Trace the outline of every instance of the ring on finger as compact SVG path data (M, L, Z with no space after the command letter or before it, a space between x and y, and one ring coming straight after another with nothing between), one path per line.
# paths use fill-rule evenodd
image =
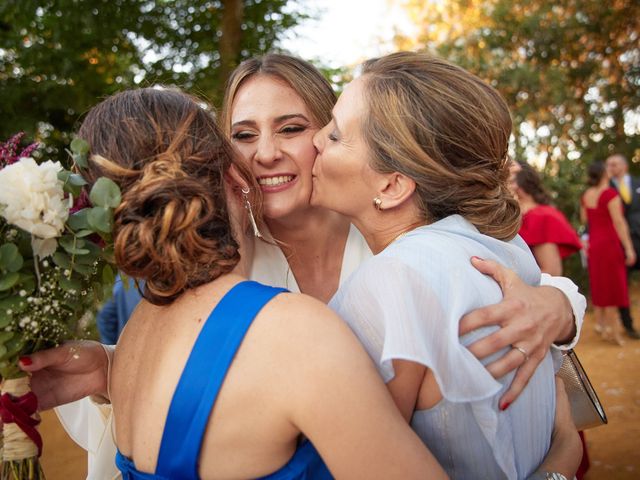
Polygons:
M512 348L518 351L524 356L525 360L525 362L529 360L529 355L525 349L521 347L514 345L512 345Z

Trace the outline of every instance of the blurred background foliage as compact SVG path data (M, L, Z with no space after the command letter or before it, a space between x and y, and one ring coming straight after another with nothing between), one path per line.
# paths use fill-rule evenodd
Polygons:
M280 35L305 18L305 14L287 6L287 0L171 0L3 0L0 5L0 138L7 138L17 131L26 131L29 138L45 141L50 155L61 155L61 146L67 144L79 117L102 98L117 91L139 85L167 84L178 86L208 99L214 104L219 103L227 74L243 59L273 50Z
M630 161L631 174L640 174L640 2L636 0L515 0L404 0L403 4L416 28L414 35L398 34L395 41L399 49L425 49L436 53L468 69L489 82L503 94L510 105L514 122L513 154L516 159L527 161L540 169L557 205L578 228L580 196L584 190L586 166L615 152L624 154ZM565 265L565 273L573 278L586 290L586 272L581 268L578 256L574 254Z
M405 10L414 28L396 34L395 45L398 49L427 49L459 64L493 84L510 103L514 120L513 155L540 168L557 205L578 228L579 197L584 189L585 165L619 151L630 159L632 173L640 174L640 2L633 0L387 0ZM82 114L103 97L133 85L175 84L218 105L227 75L242 59L279 49L279 40L311 15L315 2L302 0L2 0L0 10L0 140L24 129L28 138L46 142L49 156L63 157L62 150ZM350 70L318 65L338 90L352 76ZM584 286L584 276L574 255L566 272Z

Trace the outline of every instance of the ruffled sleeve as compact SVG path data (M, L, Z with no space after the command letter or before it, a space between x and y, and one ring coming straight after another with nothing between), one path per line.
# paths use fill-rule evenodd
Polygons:
M530 247L546 243L553 243L558 245L561 257L564 258L581 249L581 243L577 234L562 212L550 206L539 206L523 215L522 224L520 231L521 236Z
M468 304L468 295L479 295L480 291L470 292L474 286L461 277L465 274L450 271L446 279L440 279L438 287L434 288L425 278L405 263L389 257L376 257L366 263L340 290L329 305L348 323L378 367L385 383L394 378L392 360L397 359L409 360L424 365L432 370L445 398L455 402L475 401L493 396L502 387L461 342L458 333L458 323ZM468 337L464 343L471 343L475 338ZM500 293L496 283L487 287L494 288ZM481 286L488 286L480 279ZM481 329L474 333L476 338ZM486 330L480 336L488 334Z
M614 188L610 187L603 191L598 200L602 205L606 205L607 204L613 199L618 196L620 195L618 193Z

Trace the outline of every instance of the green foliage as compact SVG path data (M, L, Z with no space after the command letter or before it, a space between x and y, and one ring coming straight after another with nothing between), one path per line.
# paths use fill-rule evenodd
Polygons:
M88 197L94 203L72 214L67 220L63 233L54 239L56 250L51 256L37 257L33 251L31 234L9 223L0 216L0 377L11 378L24 375L17 367L18 357L59 343L74 336L77 331L81 318L96 308L111 290L115 277L114 271L110 264L113 260L113 249L111 243L113 211L121 202L121 193L119 187L109 179L99 178L94 184ZM87 183L81 174L62 169L58 176L59 180L64 183L64 190L83 200L87 196L80 196L80 191ZM74 142L69 153L75 158L86 153L86 142ZM78 165L74 165L74 171L82 171Z
M431 50L471 71L495 86L509 103L514 121L515 159L529 161L541 167L547 188L555 194L555 205L565 213L575 226L579 226L579 197L586 187L584 178L587 165L596 160L603 160L613 152L623 153L630 159L632 172L640 173L640 18L640 3L636 0L617 0L606 2L599 0L452 0L448 2L407 0L405 4L414 21L423 27L422 33L412 42L404 37L398 40L400 46ZM585 276L573 258L568 264L568 273L579 283Z
M306 16L290 8L288 0L108 0L4 0L0 5L0 102L3 114L0 118L0 138L6 138L15 131L24 130L29 136L47 143L46 156L57 156L63 161L62 147L68 143L79 116L106 96L136 85L166 84L175 85L211 99L214 103L220 101L225 79L221 77L221 46L224 42L228 25L222 25L223 9L239 7L241 14L238 18L239 41L231 44L227 54L232 66L246 58L271 51L281 34ZM82 167L82 157L74 161Z

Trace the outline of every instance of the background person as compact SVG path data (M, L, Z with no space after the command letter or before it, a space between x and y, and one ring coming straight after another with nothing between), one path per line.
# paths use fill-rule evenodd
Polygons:
M96 316L96 322L100 337L101 342L108 345L115 345L123 329L131 315L141 299L141 295L135 283L132 279L127 278L127 286L124 285L121 275L117 274L113 288L112 297L105 302L99 311ZM143 288L142 284L139 288Z
M636 254L629 233L629 229L624 217L622 202L616 190L609 186L609 178L603 162L595 162L588 167L588 187L581 199L581 219L589 227L588 268L592 301L596 323L596 329L607 340L619 345L623 343L617 328L618 307L629 307L629 300L626 267L636 263Z
M636 252L640 252L640 179L631 176L628 172L628 163L626 157L620 154L616 154L609 156L606 160L606 169L611 181L611 186L617 190L623 203L625 218L629 227L630 235ZM634 328L629 306L627 306L619 308L620 317L626 333L629 338L636 339L640 339L640 333ZM640 270L640 263L637 258L635 263L627 269L628 280L631 270Z
M562 275L562 260L570 255L579 251L582 247L579 237L569 222L561 211L551 205L551 199L544 187L539 174L533 167L525 163L521 163L519 171L515 174L515 196L519 204L522 216L522 223L519 231L520 235L530 248L542 272L558 276Z

